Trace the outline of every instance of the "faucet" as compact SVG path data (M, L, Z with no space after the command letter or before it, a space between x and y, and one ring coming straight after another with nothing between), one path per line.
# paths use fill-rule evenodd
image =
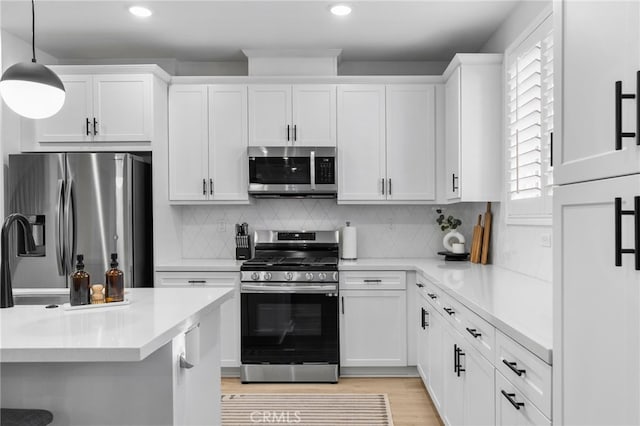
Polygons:
M28 220L24 215L17 213L13 213L6 217L2 226L0 237L1 241L0 252L1 261L0 268L0 308L9 308L14 306L11 279L11 273L9 265L9 237L11 225L17 221L22 227L22 234L24 238L26 251L28 253L35 251L36 247L31 228Z

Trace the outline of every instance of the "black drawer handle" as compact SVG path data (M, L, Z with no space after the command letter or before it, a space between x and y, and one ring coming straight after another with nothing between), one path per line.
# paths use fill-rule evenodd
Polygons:
M515 362L510 362L505 359L503 359L502 362L507 366L516 374L519 376L522 376L522 374L526 373L526 370L517 368L517 363Z
M426 309L422 308L421 309L421 325L422 329L427 329L425 328L429 326L429 324L427 319L429 315L429 313Z
M206 283L206 280L188 280L188 283L193 284L202 284Z
M502 390L501 391L501 392L506 399L518 410L526 404L523 402L518 402L514 399L515 397L515 393L507 393L506 391Z
M422 288L424 287L424 284L417 282L416 285L417 287Z
M467 327L466 330L475 338L477 338L481 336L482 334L477 332L477 330L476 329L472 329Z
M463 369L462 366L460 359L461 356L466 356L466 355L460 347L455 344L454 345L454 350L457 356L456 361L456 367L453 369L457 372L457 377L460 377L460 373L466 371L464 367Z
M637 104L640 100L639 98L640 94L640 71L638 71L636 75L636 93L622 93L622 81L615 81L615 129L616 127L615 136L615 150L622 150L622 138L636 138L636 144L640 146L640 129L636 129L636 132L623 132L622 127L622 99L635 99ZM636 118L636 127L640 126L640 110L638 110Z
M432 300L437 299L437 295L432 293L427 293L428 297L430 297Z
M364 279L363 282L366 283L373 283L377 284L382 282L382 280L380 279Z
M451 308L446 307L442 309L446 312L446 313L450 315L454 315L455 313L455 311Z

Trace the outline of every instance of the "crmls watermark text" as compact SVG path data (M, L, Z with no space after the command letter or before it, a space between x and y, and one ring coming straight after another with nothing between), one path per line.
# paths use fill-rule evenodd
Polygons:
M300 423L302 419L299 411L253 411L250 415L251 422L258 424L293 424Z

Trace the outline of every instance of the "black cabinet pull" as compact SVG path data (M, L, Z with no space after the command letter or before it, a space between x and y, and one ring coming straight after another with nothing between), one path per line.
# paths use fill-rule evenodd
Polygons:
M287 125L287 141L290 141L290 125Z
M345 313L344 308L344 296L342 296L341 299L341 313L343 314Z
M88 117L86 119L86 135L90 135L90 131L89 127L90 125L90 121Z
M193 284L204 284L207 282L204 280L188 280L188 283Z
M210 177L209 182L210 180L210 195L213 195L214 190L213 181Z
M98 123L96 118L94 116L93 121L93 134L96 135L98 134Z
M421 328L425 330L428 325L428 324L426 320L426 315L427 317L428 313L422 306L421 311Z
M424 284L417 282L416 285L417 287L422 288L424 287Z
M640 196L636 196L634 199L634 210L622 210L622 200L619 196L614 199L615 209L615 266L622 267L622 254L635 254L635 270L640 270ZM634 237L635 249L622 249L622 215L634 215L634 226L635 228Z
M461 348L456 345L453 346L455 346L455 350L457 353L457 376L460 377L460 373L466 371L462 366L460 359L461 356L466 356L466 355Z
M550 167L553 167L553 132L550 132Z
M455 174L456 173L452 173L452 191L454 192L458 190L458 186L456 184L456 180L457 182L458 178Z
M390 177L388 180L388 194L391 195L392 195L392 182Z
M616 81L615 84L615 150L622 150L622 138L636 138L636 145L640 145L640 108L637 112L636 117L636 132L622 132L622 99L636 99L637 104L640 96L640 71L638 71L636 75L636 94L622 93L622 81Z
M293 140L296 141L297 141L297 125L294 125L293 128Z
M450 315L454 315L455 313L455 312L452 308L446 307L443 308L443 309L446 313Z
M526 404L523 402L518 402L514 399L515 397L515 393L507 393L506 391L502 390L501 391L502 395L518 410Z
M383 178L381 178L382 185L381 187L381 191L382 195L385 195L385 179Z
M502 362L508 367L516 374L519 376L522 376L522 374L526 373L526 370L517 368L517 363L515 362L510 362L505 359L503 359Z
M206 195L206 181L204 178L202 181L202 191L203 195Z
M458 367L458 355L457 344L454 344L454 373L457 373Z
M477 338L481 336L482 334L477 332L477 330L476 329L472 329L467 327L466 330L475 338Z
M428 296L433 300L437 299L437 295L436 295L432 293L427 293Z

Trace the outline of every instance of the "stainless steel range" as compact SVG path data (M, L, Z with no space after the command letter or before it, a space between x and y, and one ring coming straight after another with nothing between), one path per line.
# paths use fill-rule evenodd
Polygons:
M338 231L256 231L254 236L255 256L241 265L241 382L337 382L339 365L338 300Z

